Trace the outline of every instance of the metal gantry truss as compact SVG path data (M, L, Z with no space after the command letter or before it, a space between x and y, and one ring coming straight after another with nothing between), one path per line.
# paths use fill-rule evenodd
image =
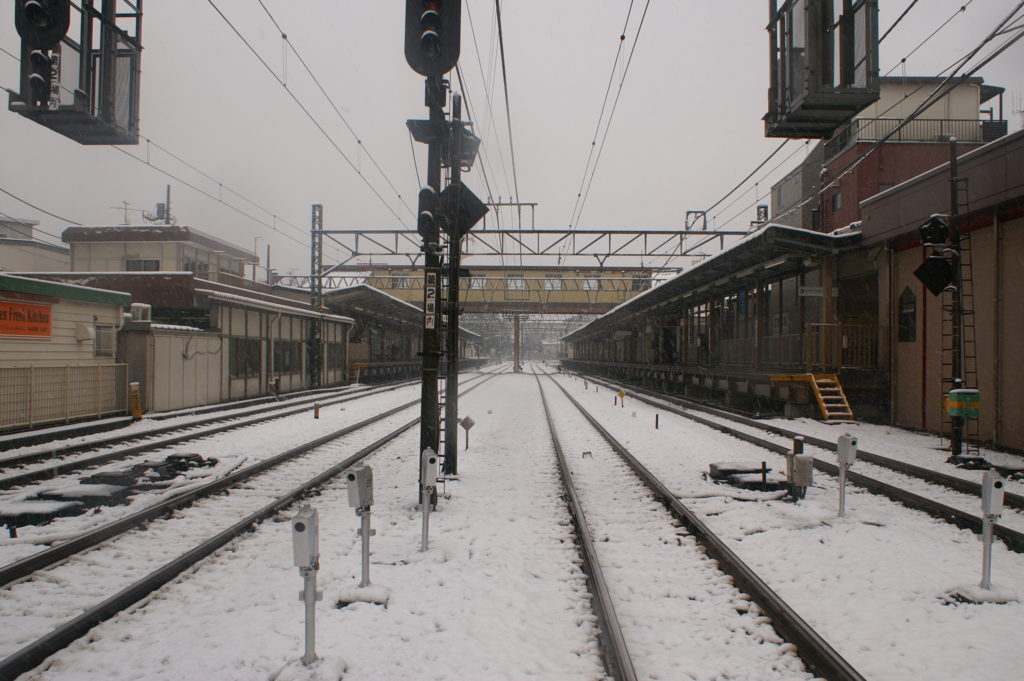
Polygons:
M497 259L506 257L558 259L563 264L580 266L582 261L596 261L599 266L621 258L629 258L647 263L683 257L698 258L699 254L692 253L693 243L687 243L687 237L703 237L720 238L724 244L724 238L746 236L750 230L709 230L705 229L669 230L592 229L580 230L558 229L478 229L468 233L463 242L462 257L477 262L479 258ZM341 250L342 256L339 263L324 266L320 274L325 276L354 264L367 265L375 258L406 258L409 265L418 265L422 257L421 238L415 230L321 230L323 234Z

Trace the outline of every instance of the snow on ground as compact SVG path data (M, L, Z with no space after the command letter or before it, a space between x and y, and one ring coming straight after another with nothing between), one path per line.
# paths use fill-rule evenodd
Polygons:
M431 520L431 549L420 554L420 516L416 508L416 430L366 462L375 469L371 582L391 590L387 607L358 602L338 609L335 605L358 585L360 570L359 520L348 506L346 489L339 483L309 501L320 511L322 564L318 582L325 595L317 610L318 651L330 670L345 661L345 679L387 680L392 679L600 679L604 675L597 652L594 626L567 515L557 494L557 475L545 429L522 426L543 423L533 378L496 379L473 392L463 402L463 413L474 418L472 447L460 456L461 479L448 485L453 498L441 501ZM289 522L270 523L219 552L130 612L94 629L92 635L53 657L45 670L25 675L25 679L270 679L287 666L290 674L303 648L302 604L296 598L302 582L293 565ZM318 678L310 671L299 678Z
M469 452L460 452L460 481L452 482L431 521L431 550L420 554L420 517L416 507L416 430L368 461L375 479L371 580L391 593L387 606L359 602L336 608L360 581L358 521L340 481L309 500L321 513L321 601L317 611L317 651L326 661L309 670L296 663L302 652L301 580L292 562L288 513L235 541L128 612L100 626L23 679L273 679L335 679L343 666L345 679L385 681L404 679L602 679L594 625L566 514L558 497L557 476L533 376L500 376L461 399L462 414L475 420ZM608 389L584 391L582 380L558 379L688 505L705 515L710 526L868 679L875 681L975 681L1016 677L1024 663L1024 650L1014 642L1024 620L1021 603L970 605L946 598L956 588L975 586L980 579L981 547L973 534L851 487L847 496L848 518L836 519L837 491L835 480L818 472L806 499L798 504L766 500L768 495L713 484L702 477L710 461L766 460L777 470L783 460L743 442L661 411L659 430L652 428L656 409L632 401L624 408L613 405ZM993 582L1002 595L1024 596L1024 558L995 543ZM888 442L935 459L934 439L896 431L875 441L856 430L865 448L885 455ZM633 589L657 593L665 581L639 571L630 578ZM650 635L676 646L685 632L664 628ZM305 439L309 432L279 423L279 436ZM205 538L197 530L179 539L182 549ZM272 447L241 435L250 453ZM695 678L723 678L710 666Z
M784 465L783 458L721 433L696 428L694 423L660 411L660 429L654 430L655 408L630 399L624 408L614 404L611 390L585 390L583 379L558 378L637 457L672 488L687 505L705 515L711 528L730 541L732 548L867 678L898 681L923 679L961 681L1015 678L1024 662L1024 652L1010 634L1024 624L1024 607L1019 603L973 605L950 602L946 595L955 590L973 588L981 578L981 545L974 534L855 488L847 488L847 518L837 519L838 487L836 480L817 471L807 499L797 504L779 501L753 501L770 496L712 483L702 477L711 461L765 461L777 471ZM996 541L993 552L993 585L1003 596L1024 597L1024 558ZM933 437L896 431L901 450L910 450L916 438L921 457L935 457ZM877 437L862 446L884 455L886 440Z

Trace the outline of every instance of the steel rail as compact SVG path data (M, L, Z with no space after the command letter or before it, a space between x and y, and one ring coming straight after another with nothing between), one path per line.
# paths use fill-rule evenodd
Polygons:
M567 496L567 505L582 551L582 567L587 577L594 607L605 643L602 647L602 657L607 673L617 681L636 681L637 677L612 601L611 597L586 520L582 506L575 488L570 470L559 441L552 416L539 377L535 374L556 456L560 477Z
M271 418L291 415L308 409L308 404L320 401L324 407L400 388L413 383L407 382L376 389L366 389L355 392L350 391L336 398L312 397L250 409L243 413L214 416L181 424L157 427L150 430L98 439L76 445L61 447L0 459L0 466L4 469L34 462L93 450L102 447L108 447L127 442L135 441L224 421L231 421L224 429L203 431L203 434L213 434L235 427L240 423L248 425L259 420L235 421L270 412L280 411L280 415ZM0 490L13 485L6 482L12 477L0 478ZM161 441L174 444L188 439L169 439ZM307 405L299 409L298 405Z
M705 548L709 556L717 561L724 572L732 577L737 587L749 595L771 619L771 625L787 641L797 646L797 654L814 673L832 681L865 681L863 677L748 566L697 515L681 502L673 492L657 478L602 426L561 384L551 379L554 383L649 489L694 536Z
M418 404L416 399L355 424L350 425L317 438L201 486L175 496L123 518L109 523L45 550L33 554L13 563L0 567L0 587L28 576L33 572L46 567L174 510L190 505L198 499L221 492L235 484L283 463L326 443L377 422ZM492 379L492 375L467 388L467 392Z
M239 536L251 530L253 526L269 518L379 449L419 423L420 418L416 417L339 463L202 543L47 634L0 661L0 681L11 681L39 665L47 658L86 634L91 628L111 618L169 582L187 569ZM341 435L331 434L300 446L307 451ZM467 393L490 380L493 376L484 379L461 393ZM294 448L288 452L294 452L299 448Z
M835 452L837 448L836 443L771 424L765 423L723 410L674 396L662 395L634 386L629 386L634 397L654 406L663 406L643 398L649 396L655 399L712 414L744 425L789 438L803 437L805 443ZM862 449L858 449L857 457L870 463L958 491L979 496L981 495L981 487L979 483L870 452ZM1004 504L1024 511L1024 496L1007 491L1004 496ZM599 381L605 385L610 385L603 381Z
M982 518L865 475L849 471L847 475L850 482L872 493L884 496L911 509L918 510L967 530L981 535L983 525ZM636 399L682 417L702 424L780 455L786 455L791 452L787 447L771 442L687 412L682 409L665 404L666 400L657 403L633 391L632 396ZM1018 553L1024 553L1024 533L996 523L993 527L994 534L1010 549ZM838 468L833 464L812 456L814 468L830 475L838 475ZM813 438L819 442L827 442ZM866 457L862 457L866 461L870 460Z
M114 616L172 580L185 570L261 522L282 510L316 487L334 477L419 423L418 417L348 458L214 536L47 634L19 650L0 662L0 681L11 681L39 665L47 658L86 634L93 627Z
M417 404L419 400L414 400L358 423L339 429L201 486L173 497L120 519L103 525L50 548L33 554L13 563L0 567L0 587L28 576L37 571L101 543L106 540L180 508L190 505L199 499L222 491L236 484L336 439L363 428Z
M309 410L309 406L305 404L298 407L291 405L266 408L233 417L218 417L198 422L203 424L229 421L221 425L198 430L188 430L180 435L142 443L102 454L51 465L31 471L0 477L0 490L10 489L27 483L50 479L69 473L177 444L305 412ZM130 441L170 432L182 431L191 428L196 422L188 424L161 428L126 438L120 441ZM358 393L320 402L322 407L337 405L379 393ZM18 463L28 463L27 459L35 460L55 455L51 453L26 455L26 460ZM81 445L79 451L96 448L89 445ZM63 451L57 450L56 455L64 455ZM279 410L268 416L265 412Z

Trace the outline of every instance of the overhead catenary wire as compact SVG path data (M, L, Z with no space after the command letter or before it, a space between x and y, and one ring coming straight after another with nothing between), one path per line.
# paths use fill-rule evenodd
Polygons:
M589 196L590 191L607 139L611 126L635 52L645 21L651 0L647 0L633 40L632 46L620 79L618 89L609 114L600 146L597 152L597 156L594 162L584 195L577 213L570 229L575 229L578 225Z
M634 2L631 0L620 36L605 92L588 153L587 159L578 190L576 200L571 213L568 227L572 227L577 209L582 199L584 187L594 154L601 125L610 95L617 67L626 37L626 31Z
M801 201L788 211L777 217L785 217L817 198L850 172L887 141L951 91L969 78L981 68L1018 41L1024 36L1024 28L1019 28L1016 35L1010 38L988 55L980 62L951 82L954 77L951 73L909 114L889 132L873 143L869 148L838 171L825 182L820 183L802 197ZM993 31L965 56L944 71L955 71L968 62L998 35L1002 35L1003 28L1024 6L1023 0L996 27Z
M896 64L886 75L903 63L919 49L930 40L954 19L964 13L974 0L968 0L936 29ZM901 23L913 7L917 4L917 0L912 0L900 15L886 30L879 40L879 44L890 34L895 27ZM749 175L708 209L704 213L708 213L743 186L757 170L756 168L754 172ZM686 254L718 237L707 237L682 253ZM806 197L803 197L800 203L792 209L775 217L780 218L787 216L807 203ZM789 140L787 139L769 155L759 167L763 167ZM882 114L886 113L899 104L895 103L887 109ZM914 92L926 86L921 85Z
M304 104L270 66L238 29L212 0L206 0L235 34L271 75L284 89L307 117L328 141L335 150L391 214L404 226L402 218L376 188L315 117Z
M40 207L1 187L0 188L0 192L33 209L67 223L76 226L82 226L82 223L74 221Z
M481 57L477 37L470 7L470 3L466 3L465 7L469 23L471 36L473 41L477 64L484 90L484 105L488 114L482 122L479 131L479 136L483 139L493 138L505 185L510 196L512 192L500 138L496 132L497 128L494 119L492 102L493 82L493 72L489 78L484 68ZM493 170L493 161L492 164L492 173L495 177L495 184L497 184L497 177ZM490 131L485 127L488 120L490 124ZM500 217L500 210L495 214ZM488 132L493 133L489 138Z
M296 57L302 66L354 139L359 147L366 155L388 185L411 215L415 216L415 213L403 197L387 174L379 164L376 159L350 124L341 111L297 49L284 30L262 0L257 0L268 17L280 34L285 45Z
M164 169L117 146L112 146L113 149L144 165L152 168L181 184L227 207L237 213L251 220L268 228L286 238L306 248L310 246L307 242L298 239L282 231L272 224L264 221L231 204L226 202L220 197L216 196Z
M495 4L497 27L499 42L499 49L501 57L501 64L505 103L508 136L515 198L516 203L520 203L520 197L517 176L514 145L511 121L510 102L509 98L507 70L503 37L503 30L501 18L500 0L495 0ZM521 213L520 216L520 221L518 225L521 229Z

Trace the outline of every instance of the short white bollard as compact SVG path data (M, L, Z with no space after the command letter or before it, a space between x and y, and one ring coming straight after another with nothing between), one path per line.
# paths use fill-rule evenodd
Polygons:
M982 484L982 509L983 531L982 535L983 551L982 579L980 583L981 589L991 590L992 547L995 522L1000 518L1004 501L1005 481L996 471L989 470L984 472Z
M322 593L317 591L316 583L319 566L318 537L318 515L317 510L307 506L299 510L292 521L292 529L294 562L304 580L304 588L298 597L305 602L305 652L302 658L302 663L308 666L318 659L315 650L315 603L322 598Z
M853 464L856 458L857 450L857 439L848 433L839 437L837 445L837 462L839 470L839 508L838 517L845 517L845 506L847 471Z

